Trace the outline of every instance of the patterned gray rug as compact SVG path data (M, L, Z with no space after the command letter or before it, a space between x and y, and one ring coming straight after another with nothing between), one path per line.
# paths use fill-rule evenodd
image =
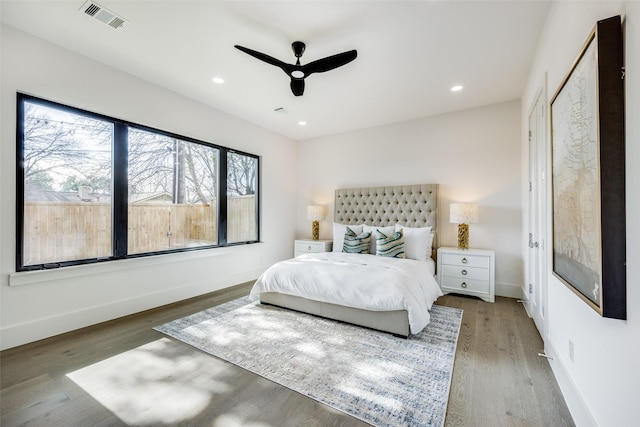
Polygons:
M362 420L375 426L442 426L444 422L456 347L462 316L462 310L434 305L431 311L431 322L422 332L405 339L388 334L271 306L253 303L245 297L154 328L161 332Z

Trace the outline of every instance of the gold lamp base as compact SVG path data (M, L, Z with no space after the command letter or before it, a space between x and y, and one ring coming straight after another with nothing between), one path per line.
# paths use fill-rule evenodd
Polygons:
M469 228L468 224L458 224L458 248L461 249L468 249L469 237Z
M312 224L312 240L319 240L319 221L313 221Z

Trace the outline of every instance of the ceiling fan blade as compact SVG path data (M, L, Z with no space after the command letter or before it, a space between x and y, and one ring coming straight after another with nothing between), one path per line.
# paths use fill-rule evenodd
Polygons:
M292 78L291 81L290 86L292 91L295 96L302 96L304 92L305 84L304 79L300 78Z
M354 60L357 56L357 52L355 49L314 61L300 67L305 76L307 76L313 73L325 72L342 66Z
M244 47L239 45L235 45L234 47L245 53L258 59L269 64L276 66L282 69L285 73L290 74L294 67L294 66L286 63L263 53Z

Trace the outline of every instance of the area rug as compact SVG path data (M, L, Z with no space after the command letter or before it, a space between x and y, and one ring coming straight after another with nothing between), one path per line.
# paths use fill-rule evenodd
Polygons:
M463 310L434 305L431 311L431 322L423 331L406 339L389 334L255 302L245 297L157 327L154 329L375 426L442 426L444 422L458 336Z

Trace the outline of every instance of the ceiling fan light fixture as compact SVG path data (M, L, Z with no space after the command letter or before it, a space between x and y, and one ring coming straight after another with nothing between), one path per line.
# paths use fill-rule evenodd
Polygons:
M304 72L300 70L296 70L292 72L291 71L291 76L295 78L304 78L305 76Z

